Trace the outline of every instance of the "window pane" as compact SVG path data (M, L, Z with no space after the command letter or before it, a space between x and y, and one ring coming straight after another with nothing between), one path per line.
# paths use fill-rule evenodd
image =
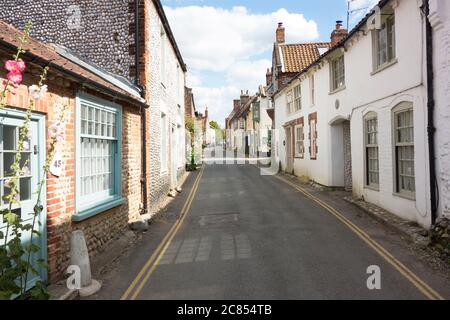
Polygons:
M4 160L3 167L4 165L3 172L4 170L3 175L5 177L13 176L12 175L11 167L15 160L15 153L13 152L5 152L4 155Z
M18 127L14 126L3 125L3 150L16 150L17 148L17 128Z
M20 199L21 201L30 200L31 198L31 178L21 178L20 181Z

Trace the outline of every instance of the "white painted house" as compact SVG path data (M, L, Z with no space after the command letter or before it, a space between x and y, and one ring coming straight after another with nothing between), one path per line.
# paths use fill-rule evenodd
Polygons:
M423 2L407 0L382 0L378 5L381 11L374 10L364 19L344 38L323 54L317 60L306 67L284 87L274 93L275 127L280 131L275 161L280 161L283 170L305 177L325 186L342 187L353 191L354 196L375 204L405 219L427 226L432 224L430 202L430 177L427 135L427 80L425 27L426 17L422 10ZM448 97L448 80L447 87L441 95ZM335 31L343 30L339 22ZM448 146L448 133L445 138ZM448 117L448 99L446 111Z
M185 145L186 141L185 132L185 78L186 68L160 2L148 1L148 16L145 20L146 29L150 31L147 39L149 52L147 61L149 73L146 89L150 106L150 111L148 124L149 128L150 183L149 193L153 211L157 209L169 192L179 185L181 176L185 173L186 156Z

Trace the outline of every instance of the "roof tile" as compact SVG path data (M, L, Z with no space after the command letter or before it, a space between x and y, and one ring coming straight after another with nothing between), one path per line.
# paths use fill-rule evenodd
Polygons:
M284 72L300 72L320 57L319 48L324 48L328 49L331 48L331 43L327 42L317 42L315 43L287 44L281 44L280 46L283 58L284 66Z

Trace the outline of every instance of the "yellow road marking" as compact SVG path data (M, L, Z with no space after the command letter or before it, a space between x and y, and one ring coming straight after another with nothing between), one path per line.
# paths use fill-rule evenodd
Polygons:
M274 176L278 179L293 187L311 200L317 203L324 208L353 231L355 233L367 244L389 263L417 288L418 290L428 298L432 300L444 300L444 298L398 260L388 251L361 229L349 220L338 211L320 199L314 196L306 190L287 180L279 176Z
M146 263L135 278L122 296L120 300L125 300L129 298L130 295L138 284L139 285L130 299L135 299L141 290L143 286L148 279L150 275L153 271L154 267L157 263L162 255L166 250L171 241L181 225L190 207L198 187L201 178L204 170L204 166L203 166L195 181L186 201L183 206L180 215L175 223L166 235L150 257ZM141 279L150 267L151 272L149 271L146 275L144 279ZM155 259L158 259L155 264Z

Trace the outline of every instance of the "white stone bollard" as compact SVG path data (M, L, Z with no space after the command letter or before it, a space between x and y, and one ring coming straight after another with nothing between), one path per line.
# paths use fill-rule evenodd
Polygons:
M92 279L89 255L83 231L77 230L72 232L71 240L70 244L71 248L70 253L70 264L78 266L80 269L80 282L81 288L79 289L79 293L81 297L85 297L94 294L100 290L101 286L100 282Z

